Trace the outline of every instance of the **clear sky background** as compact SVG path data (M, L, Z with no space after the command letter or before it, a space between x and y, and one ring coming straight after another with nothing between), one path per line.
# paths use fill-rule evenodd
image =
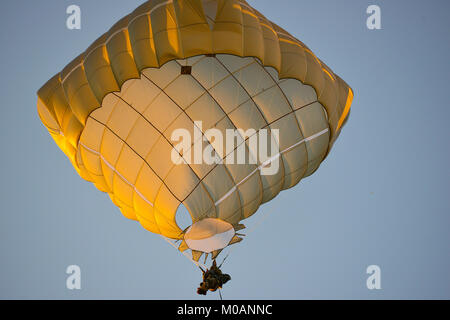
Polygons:
M330 155L315 174L260 208L246 225L255 225L261 217L266 217L243 242L237 245L223 267L234 278L223 290L224 299L361 299L450 298L450 203L449 100L450 2L446 0L421 1L415 0L382 1L378 0L249 0L250 4L305 43L334 71L353 87L355 96L350 118ZM14 1L2 1L0 16L1 109L0 126L1 162L0 269L0 298L106 299L110 298L159 299L198 299L195 290L200 280L200 271L160 237L144 230L138 223L124 218L108 197L80 178L40 122L36 110L36 91L117 21L141 4L142 0ZM66 268L74 263L82 269L82 290L66 290ZM71 4L80 5L82 12L82 30L66 29L66 7ZM371 4L380 5L382 12L382 30L368 30L366 8ZM375 264L381 267L381 290L368 290L366 268ZM207 299L218 299L218 294L210 294Z

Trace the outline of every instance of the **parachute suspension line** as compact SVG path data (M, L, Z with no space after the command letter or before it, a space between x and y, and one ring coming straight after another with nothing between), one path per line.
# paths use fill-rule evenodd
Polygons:
M231 250L230 249L230 253L229 251L228 253L222 262L219 266L218 268L220 269L230 254Z
M264 221L270 216L270 213L268 213L263 216L259 217L259 218L253 226L248 229L245 235L247 236L251 233L255 231L261 224Z
M196 266L200 268L202 267L206 269L207 269L206 265L205 265L194 260L184 251L183 253L182 251L183 256L184 256L189 260ZM174 248L178 251L179 251L176 245L171 240L166 237L162 235L159 235Z
M256 228L260 226L262 222L266 220L269 216L270 214L268 213L264 215L260 217L259 217L255 224L255 225L248 229L244 236L248 236L251 232L255 231ZM227 255L224 259L221 265L222 265L235 248L239 247L237 246L232 246L228 251Z

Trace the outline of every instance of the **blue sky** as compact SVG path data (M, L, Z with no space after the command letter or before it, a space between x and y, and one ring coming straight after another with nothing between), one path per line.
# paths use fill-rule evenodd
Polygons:
M330 155L315 174L263 206L247 223L250 227L260 222L242 243L235 247L223 269L234 277L223 291L224 298L245 299L373 299L450 298L449 216L450 158L448 137L450 65L448 61L450 38L449 2L406 0L391 1L331 0L303 1L291 0L249 0L250 4L302 41L335 72L352 86L355 96L350 118ZM190 262L158 236L145 231L138 223L125 219L107 196L77 176L69 162L53 142L38 118L36 110L36 92L42 84L61 69L118 20L143 2L135 0L17 1L4 2L0 15L2 116L0 120L2 213L0 217L1 238L0 298L77 299L105 298L164 299L198 299L195 289L200 281L200 273ZM67 30L65 9L71 4L80 5L82 13L82 30ZM82 290L66 290L66 268L74 263L82 269ZM372 4L380 5L382 15L382 30L368 30L366 8ZM368 290L366 268L370 265L380 265L382 290ZM218 299L214 293L206 298Z

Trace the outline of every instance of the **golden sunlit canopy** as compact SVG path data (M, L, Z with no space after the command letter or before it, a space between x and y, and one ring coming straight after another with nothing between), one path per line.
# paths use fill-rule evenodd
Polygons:
M317 169L330 150L348 116L353 96L352 90L301 42L243 1L233 0L154 0L147 2L122 19L38 91L38 111L42 121L59 147L64 151L81 177L95 184L98 189L107 193L127 218L137 220L148 230L169 238L182 240L180 250L191 249L196 261L203 252L217 254L223 247L241 240L235 232L244 227L238 223L255 213L260 205L272 199L282 190L292 187ZM192 131L195 121L203 121L202 131L213 128L223 131L230 129L279 129L280 168L275 175L260 175L261 164L174 164L171 160L172 143L171 134L176 127ZM181 204L189 211L193 224L186 232L177 225L176 213Z

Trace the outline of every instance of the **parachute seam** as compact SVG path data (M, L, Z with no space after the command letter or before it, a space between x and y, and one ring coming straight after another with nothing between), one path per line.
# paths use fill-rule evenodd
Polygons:
M210 90L226 79L230 77L230 72L228 71L229 74L223 79L218 82L212 87L204 92L201 96L192 102L186 109L187 110L197 101L203 96L205 95L209 95L219 106L220 107L221 106L216 99L209 94L208 90ZM182 202L184 202L192 193L198 186L202 181L202 179L199 179L199 181L190 193L186 196ZM206 173L205 177L214 170L217 165L217 163L211 170ZM236 72L241 70L253 63L253 62L249 64L242 67L235 71ZM225 116L220 119L219 122L223 120L223 119L227 117L227 113L223 111L225 115ZM154 82L144 75L147 79L153 83ZM189 149L186 151L190 151L192 148L192 144ZM235 148L232 152L236 150L241 144ZM204 59L204 56L203 58L196 62L197 63ZM233 122L229 119L232 124L236 127ZM176 119L171 122L171 124L176 120ZM246 101L250 101L250 98L247 100ZM175 81L174 79L171 83ZM198 80L194 77L194 79ZM245 143L246 139L243 143ZM167 86L170 85L169 83Z
M114 180L114 174L111 183L111 185L109 185L105 175L104 172L103 167L100 162L100 166L101 172L104 177L104 182L107 187L113 192ZM106 130L105 125L104 126L100 142L99 150L100 156L103 148L105 134ZM112 110L111 112L108 116L106 122L110 122L109 121L112 115ZM90 115L87 119L91 118L94 120L96 120ZM112 109L114 109L116 105L114 105ZM102 159L102 157L100 157L100 161ZM81 139L80 137L80 141L81 143Z
M185 56L184 51L183 42L180 40L182 39L181 32L182 27L180 25L177 13L177 11L174 5L173 6L174 15L173 16L170 10L168 10L168 15L172 17L172 18L175 22L176 27L175 28L177 32L178 39L177 40L181 52L181 56L183 57Z
M108 162L104 156L100 153L88 147L80 141L80 145L88 151L89 151L99 156L110 169L114 171L119 178L120 178L135 190L140 197L149 204L154 208L154 204L143 195L132 182L128 181L118 170L118 169Z
M125 141L119 136L107 125L98 120L91 116L89 117L100 124L101 124L108 130L112 133L126 145L139 157L145 162L148 166L162 182L165 185L164 181L159 176L153 169L148 162ZM179 200L173 193L172 195L179 201ZM171 190L170 189L166 186L169 190Z
M157 131L160 135L149 149L149 150L145 155L145 159L149 156L154 149L158 142L161 138L162 135L154 125L147 119L141 115L141 119L142 117L150 126L151 127ZM160 181L161 185L163 184L163 181L158 175L146 162L147 161L143 161L141 164L139 169L137 175L139 177L144 167L146 167L146 163L149 168L156 176ZM153 100L149 103L147 105L142 113L143 115L158 97L162 94L162 91L159 91L155 96ZM154 223L157 227L160 233L161 233L161 231L155 216L154 212L152 212L153 218L155 222ZM137 192L133 194L133 208L134 206L136 212L138 212L137 207L135 201L135 195L138 194ZM116 94L116 95L128 104L129 104L126 100L120 97ZM137 184L137 182L139 178L135 180ZM134 125L133 127L132 131L134 129Z
M240 184L244 182L249 178L257 171L261 169L262 167L266 166L279 157L284 153L290 151L296 147L304 143L312 140L324 134L330 130L327 128L313 135L303 139L299 141L293 145L281 151L276 155L267 160L263 163L256 169L239 183ZM226 197L223 198L225 199L221 199L222 201L226 199ZM280 181L282 180L284 179L280 179Z
M142 159L145 164L152 170L157 177L161 180L162 184L166 184L153 169L147 161L137 152L125 141L117 134L107 125L95 118L91 114L90 118L102 125L119 139L123 142L121 152L126 144L138 157ZM100 152L101 157L107 165L109 167L121 178L127 183L131 186L133 186L136 192L142 199L155 208L154 203L149 200L136 188L134 184L133 184L123 177L123 176L113 165L109 164ZM159 230L161 230L157 219L154 212L153 213L155 224ZM113 185L114 187L114 179L116 175L114 175L111 187L112 195L116 196L115 195ZM119 158L119 156L116 161L116 165ZM103 137L102 140L101 146L103 143ZM169 191L171 190L166 186ZM173 195L175 198L177 196ZM127 103L126 101L123 102ZM134 202L133 207L134 209Z
M103 182L107 188L105 189L109 190L110 189L108 185L105 180L102 166L100 157L99 159L98 157L99 163L99 168L100 174L93 173L92 170L88 169L84 162L85 162L83 158L83 150L79 148L77 148L75 160L76 163L79 168L83 167L87 172L89 177L96 177L103 180ZM78 146L82 144L81 140L81 136L80 139L78 143ZM78 159L78 155L79 157L81 159Z
M123 143L120 151L115 162L114 167L117 167L118 163L119 162L125 148L125 143ZM139 118L137 118L134 122L132 126L126 136L125 139L119 138L124 142L126 142L128 139L131 133ZM113 112L117 110L118 103L115 104L113 111L112 109L111 115L112 117ZM116 193L114 189L114 177L113 179L113 186L112 184L113 189L112 190L115 195ZM137 154L138 153L127 144L127 146ZM134 202L133 204L132 202L131 206L134 210ZM134 180L133 185L137 182L135 181ZM130 108L130 107L127 103L126 105ZM137 179L138 175L137 177L136 175L136 181ZM114 94L116 97L118 96ZM108 121L109 123L109 119L110 119L109 117ZM132 201L133 202L133 198Z
M156 87L160 90L161 94L163 94L167 97L181 110L180 114L176 117L169 123L168 127L163 130L165 130L173 124L180 116L180 115L184 113L192 121L189 116L185 113L182 107L178 105L178 103L173 100L164 90L171 84L176 81L179 77L180 76L178 76L167 84L164 88L163 88L158 85L144 74L142 74L145 79L146 79ZM176 150L176 149L170 141L165 137L163 133L158 130L158 131L162 137L163 136L166 140L172 147L172 148ZM200 182L201 180L200 178L193 169L189 166L191 170L197 178ZM177 198L182 204L185 201L187 197L186 197L182 200ZM181 158L182 159L184 160L184 158L178 150L177 151L177 152ZM168 175L175 166L173 166L169 171L166 176ZM210 194L211 201L213 202L212 197ZM175 61L177 64L176 60Z
M258 105L254 100L254 99L250 94L243 84L238 80L234 74L230 72L226 66L218 59L217 59L222 66L229 72L234 79L248 95L256 107L256 108L259 112L266 123L266 127L268 126L269 131L271 132L271 130L269 122L268 122L266 117ZM263 191L261 194L261 203L264 198ZM283 172L283 176L285 171L284 167L284 163L282 163ZM255 63L259 65L255 58L254 60L254 64ZM262 179L260 175L261 184L263 187ZM261 130L259 128L258 132Z
M154 125L145 117L143 115L153 103L162 92L161 90L155 97L146 107L142 114L140 113L141 118L143 118L151 127L157 131L160 135L156 140L154 144L150 147L149 151L145 154L145 158L147 158L151 153L154 149L162 135ZM138 176L139 176L145 166L146 162L142 162L142 163L139 170L138 171ZM129 105L129 103L124 99L118 95L114 93L118 98L122 100ZM162 180L150 166L151 171L156 175L158 179L160 179L162 184ZM134 125L132 130L133 130L135 126Z
M227 118L234 127L237 128L237 127L234 123L229 116L230 113L226 113L223 109L221 105L211 94L208 90L210 90L226 79L232 77L232 73L227 69L225 67L225 69L228 73L228 74L225 78L220 81L217 82L214 86L207 90L198 80L197 78L193 77L198 83L198 84L204 88L205 92L205 94L209 95L219 107L221 109L225 116L220 119L217 123L218 123L224 119ZM241 134L241 136L243 140L243 142L237 146L236 147L235 149L224 157L225 158L230 154L236 150L236 149L247 141L247 139L244 139ZM203 177L203 179L202 180L206 178L219 164L217 164ZM251 63L246 65L242 67L235 71L236 72L241 70L247 67L252 64L253 64L253 62ZM240 197L240 194L238 194L240 200L241 208L242 206L242 201ZM248 102L251 98L247 92L246 92L249 97ZM234 178L232 178L234 184L236 185ZM235 80L235 81L238 85L239 87L239 82ZM221 164L224 164L222 163L224 159L221 159ZM227 170L228 172L228 168L226 168ZM214 204L217 205L217 203Z
M317 100L310 103L309 103L297 108L282 116L269 123L268 124L266 120L266 125L259 129L258 132L262 129L266 128L271 124L303 108L318 102ZM254 63L253 61L252 63L240 68L234 72L239 71L250 65ZM232 73L228 70L229 74L227 77L222 80L217 83L219 83L229 77ZM261 190L265 190L266 189L262 188L262 184L261 177L259 177L260 178L259 180L261 184ZM250 94L246 94L250 97L245 103L251 100ZM220 121L225 118L226 118L228 114L224 112L226 114L225 115ZM246 138L242 143L245 143L250 137ZM255 106L259 111L259 109L254 101L252 102L256 105ZM243 105L242 103L241 105L232 110L234 111L239 107ZM208 172L205 176L209 174L215 167ZM235 78L236 83L242 87L236 79ZM240 144L232 151L234 151L242 144ZM293 80L301 82L301 81L297 79L293 79ZM216 102L220 107L220 104L212 97ZM236 127L232 121L230 118L230 122ZM271 88L276 86L276 84L271 87ZM283 79L283 81L288 79L286 78L287 79ZM215 86L211 87L214 88Z
M191 75L194 80L200 85L205 92L205 94L209 95L215 102L224 114L226 114L222 107L214 98L204 86L192 75ZM236 182L230 171L228 167L224 164L223 166L225 169L229 177L236 187ZM205 138L217 154L217 150L214 147L209 141L206 137L202 131L202 138ZM217 166L216 164L213 169L206 174L201 180L202 182ZM242 206L242 202L241 195L237 192L239 200L240 205ZM228 116L227 116L230 121L236 129L237 129L235 125ZM217 202L213 201L215 206L217 207ZM191 121L193 120L188 116ZM216 213L217 215L217 211L216 209ZM243 138L242 135L241 138ZM223 159L220 160L223 161Z
M285 100L291 109L295 118L297 126L298 129L302 137L305 137L304 133L302 129L298 119L295 113L294 108L290 101L287 97L285 93L281 88L279 85L265 67L261 65L262 69L264 69L267 74L275 83L279 90L282 94ZM306 156L306 163L308 163L309 157L308 149L305 144ZM285 177L286 173L286 171L285 170L283 177ZM286 179L283 179L283 187L285 182L284 180ZM306 174L307 169L306 167L305 172Z
M218 81L211 87L207 89L206 89L204 94L208 94L208 92L215 88L217 88L218 85L231 78L231 74L228 70L224 69L228 72L228 75L222 79ZM244 104L251 100L251 96L249 98L228 112L228 113L223 110L224 116L217 121L216 124L220 122L224 119L228 117L231 113L240 107ZM250 63L245 65L241 67L234 71L235 72L241 71L252 64L254 63L252 62ZM221 106L219 102L216 99L210 95L213 100L220 106ZM239 87L239 84L236 80L236 82ZM191 105L186 108L187 110ZM195 77L194 78L197 80Z
M158 88L162 91L162 93L166 95L182 112L183 113L193 122L192 120L182 107L175 101L160 87L144 74L142 73L143 77L145 78L152 83ZM211 203L215 203L214 202L213 198L208 189L207 189L202 185L211 201ZM191 170L200 182L202 180L192 168L190 165L188 165ZM172 148L176 149L168 139L161 133L161 134L172 147ZM187 198L186 196L182 201L176 197L179 202L183 203ZM178 153L181 158L183 158L183 156L177 151ZM194 189L192 190L195 190L198 185L198 183ZM173 194L171 190L170 192ZM175 81L174 79L172 82ZM189 196L192 192L188 195ZM203 137L203 132L202 135Z
M125 103L133 110L138 114L159 133L160 136L150 150L147 155L149 155L157 144L158 140L162 138L168 142L171 147L175 149L171 142L164 136L163 132L158 129L150 120L128 103L126 100L119 96L115 94L117 97ZM130 147L136 154L138 154L155 174L168 189L170 190L170 188L164 183L164 179L159 176L158 174L143 157L132 148ZM171 192L174 197L179 201L181 202L176 195ZM158 95L163 93L165 92L158 87L156 88L160 89L160 92ZM151 103L146 107L148 108L151 104ZM178 154L181 156L180 152Z
M237 106L233 109L228 112L228 114L231 114L237 110L241 107L249 102L253 102L250 96L249 98ZM263 90L253 97L256 97L258 95L276 87L276 83L268 88ZM220 119L219 122L224 118L226 117L224 117Z

